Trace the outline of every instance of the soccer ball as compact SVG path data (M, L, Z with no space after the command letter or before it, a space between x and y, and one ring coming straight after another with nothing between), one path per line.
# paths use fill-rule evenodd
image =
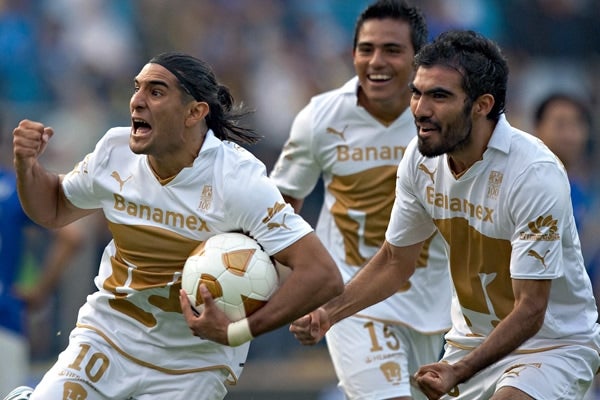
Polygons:
M213 236L198 246L188 257L184 265L182 275L182 287L187 293L193 308L200 314L204 305L199 290L200 283L204 283L210 292L217 306L227 315L230 320L235 321L245 318L263 306L277 289L279 280L277 271L269 256L254 239L240 233L226 233Z

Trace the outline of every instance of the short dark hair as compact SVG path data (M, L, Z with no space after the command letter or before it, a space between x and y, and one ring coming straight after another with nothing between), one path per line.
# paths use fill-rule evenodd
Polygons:
M421 11L418 7L409 5L408 1L402 0L380 0L371 4L361 13L356 21L353 44L353 50L357 47L360 30L365 22L372 19L381 19L390 18L405 21L409 24L411 33L411 40L415 53L419 51L423 45L427 43L428 37L428 30L425 18Z
M592 114L590 110L583 100L571 94L564 92L552 92L544 97L536 107L533 114L535 126L538 126L546 115L547 110L553 103L560 102L565 102L571 104L578 110L583 121L591 129L593 122Z
M159 64L175 75L181 86L182 91L196 100L208 103L209 107L209 112L206 118L207 127L214 132L215 136L222 140L228 140L238 143L252 144L257 142L261 137L252 129L239 126L239 121L252 112L241 105L234 105L234 99L228 88L218 82L212 69L208 63L204 61L187 54L176 52L166 52L157 55L149 60L149 63Z
M422 67L426 68L438 65L449 67L458 71L462 76L463 88L471 101L475 101L478 97L484 94L491 94L495 99L494 105L487 116L488 119L498 121L500 114L505 113L505 106L509 68L505 57L496 43L480 34L470 30L451 30L441 34L431 43L423 47L416 55L414 61L415 69Z

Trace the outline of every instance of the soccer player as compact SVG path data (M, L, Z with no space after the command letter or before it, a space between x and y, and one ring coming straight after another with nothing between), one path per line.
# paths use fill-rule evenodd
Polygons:
M419 10L403 1L380 0L367 7L357 19L354 38L353 59L357 75L340 88L315 96L295 118L289 138L271 174L287 201L298 211L322 175L325 196L316 231L333 255L345 281L349 281L374 254L384 241L386 228L394 200L397 166L408 144L417 134L409 107L410 95L409 84L413 75L413 55L427 42L427 25ZM416 273L392 296L335 325L327 333L327 346L342 390L348 399L408 399L419 394L411 393L409 378L420 365L437 361L443 349L443 335L450 327L451 288L446 255L440 235L432 231L419 259L415 261Z
M163 53L151 59L134 79L134 91L130 101L131 126L110 129L97 144L95 149L63 177L44 170L38 159L54 132L39 122L23 120L14 131L14 155L20 200L29 217L43 226L58 227L99 210L104 213L113 237L105 249L95 281L97 289L80 309L76 328L71 332L69 345L31 394L31 400L69 398L90 400L142 398L222 399L226 393L226 382L235 383L241 373L252 337L277 328L312 310L342 291L342 280L334 262L309 225L284 202L276 186L268 179L264 165L236 143L253 143L259 138L255 133L237 124L246 112L234 106L230 90L218 83L208 64L189 55L177 53ZM181 290L181 271L187 257L198 244L216 234L231 231L243 232L253 237L278 261L293 270L268 304L247 319L232 323L212 303L209 291L204 289L205 311L197 317L192 313L187 296Z
M510 126L504 114L508 69L507 62L495 43L472 31L448 31L424 47L415 57L416 72L412 84L411 108L419 135L412 141L399 165L396 198L384 244L378 252L345 288L343 294L292 325L296 337L305 344L314 343L335 323L391 295L408 281L425 240L437 229L448 244L453 290L452 328L446 336L447 343L442 361L422 366L412 379L430 399L582 399L600 365L600 328L590 282L583 263L569 195L569 182L563 166L540 140Z

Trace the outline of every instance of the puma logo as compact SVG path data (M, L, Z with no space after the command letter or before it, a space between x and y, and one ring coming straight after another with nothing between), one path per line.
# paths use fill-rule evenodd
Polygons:
M285 223L285 219L287 215L288 214L284 214L283 218L281 223L275 222L269 222L267 225L268 230L271 230L277 228L284 228L290 230L290 229Z
M277 213L283 209L284 209L285 205L284 203L275 202L274 206L273 207L269 207L267 211L267 217L266 217L261 221L264 223L268 223Z
M326 130L327 133L332 134L338 136L343 140L345 141L345 138L344 134L346 129L347 129L348 125L347 125L340 131L336 130L335 128L329 127Z
M540 254L533 250L529 250L527 254L539 260L542 264L545 269L547 268L547 266L545 262L545 259L546 255L550 252L549 248L544 254L544 256L541 256Z
M419 163L418 169L422 171L429 176L432 182L432 184L435 184L434 175L436 173L437 169L436 169L432 171L428 170L428 169L422 162L420 165Z
M114 171L111 173L111 177L115 179L119 184L120 187L119 192L121 191L125 183L132 178L132 175L131 175L124 180L122 179L117 171Z

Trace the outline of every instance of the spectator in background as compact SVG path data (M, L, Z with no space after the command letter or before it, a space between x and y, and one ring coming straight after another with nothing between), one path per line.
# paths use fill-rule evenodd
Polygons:
M597 206L598 200L591 181L592 173L591 155L593 154L593 142L592 135L593 120L587 104L577 97L566 92L554 92L544 97L538 104L534 112L534 134L544 142L557 156L566 168L571 186L571 197L576 225L580 235L582 250L587 269L594 286L597 303L599 298L598 272L598 265L600 254L600 248L598 244L599 226Z

